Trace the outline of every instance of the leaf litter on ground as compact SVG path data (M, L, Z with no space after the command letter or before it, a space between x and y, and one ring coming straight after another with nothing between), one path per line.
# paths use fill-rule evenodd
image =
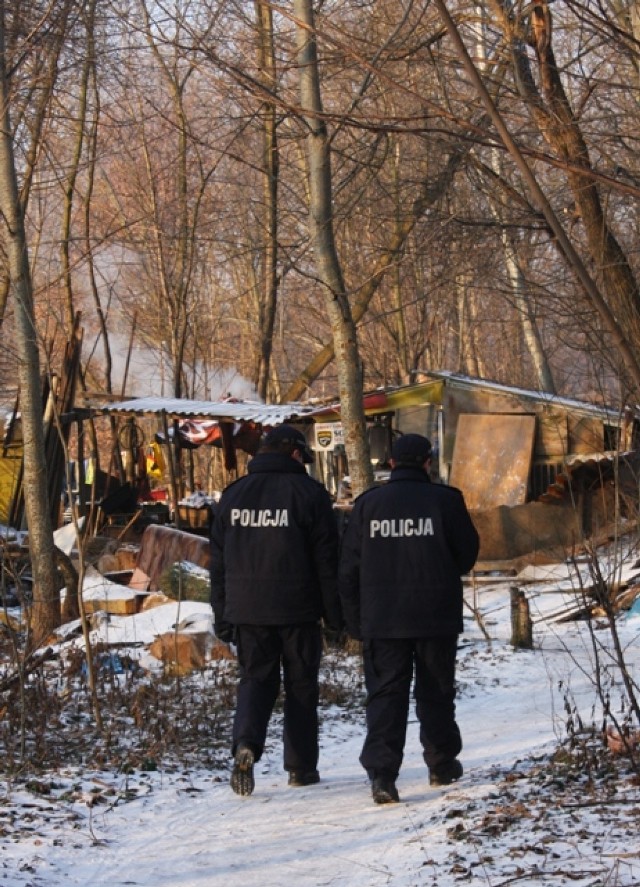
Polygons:
M102 735L95 730L80 651L68 640L64 656L46 664L28 688L32 722L24 756L30 765L17 767L21 742L16 718L0 718L0 746L6 767L0 789L0 887L59 887L78 884L196 887L219 884L225 887L276 887L289 882L305 887L348 883L352 887L446 885L569 884L579 887L629 887L640 882L637 830L640 808L637 761L609 750L605 719L594 679L594 640L600 655L600 682L622 722L629 719L620 678L607 651L611 643L606 625L586 620L556 624L536 621L533 651L511 647L509 587L488 584L472 596L483 626L466 610L459 655L457 712L464 740L464 778L446 789L429 788L413 709L409 719L405 758L398 782L401 804L376 808L358 758L364 734L364 689L359 656L341 649L329 648L322 667L320 785L290 789L281 765L282 703L274 714L264 755L256 767L256 790L250 798L235 797L228 786L235 677L234 663L211 661L203 671L179 678L153 675L138 666L140 647L104 647L98 650L106 727ZM640 616L619 615L617 624L630 677L638 685Z

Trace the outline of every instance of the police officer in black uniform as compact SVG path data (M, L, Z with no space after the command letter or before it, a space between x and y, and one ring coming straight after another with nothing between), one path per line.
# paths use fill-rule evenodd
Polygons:
M396 439L392 447L391 474L388 484L365 491L356 501L344 535L339 572L339 587L347 630L353 637L362 638L367 700L366 706L367 734L360 760L371 780L374 803L399 802L396 785L405 743L411 684L415 667L415 699L424 759L429 769L431 785L446 785L461 777L463 770L457 757L463 745L455 716L455 665L458 634L462 631L462 576L474 566L479 550L478 536L459 489L431 482L429 475L432 449L427 437L408 433Z
M254 788L253 767L263 753L269 720L280 689L281 666L284 686L284 767L289 773L289 785L300 786L318 783L318 678L322 647L321 618L334 631L341 628L341 612L337 589L338 532L331 502L327 489L308 475L304 464L314 461L303 433L290 425L282 425L269 432L248 467L248 474L226 488L215 511L211 531L211 586L216 635L224 642L236 642L240 676L233 730L234 765L230 784L235 793L249 796Z

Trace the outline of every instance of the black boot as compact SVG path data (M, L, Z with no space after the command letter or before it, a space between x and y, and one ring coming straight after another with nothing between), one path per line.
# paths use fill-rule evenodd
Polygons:
M246 745L240 744L236 751L234 759L234 765L230 780L230 784L233 791L238 795L247 796L252 794L255 784L253 772L255 757L254 751Z
M289 786L301 787L317 784L320 780L320 776L317 770L304 771L300 770L293 770L289 772L289 777L288 782Z
M446 786L460 779L463 774L463 769L462 765L458 759L452 759L454 760L438 766L431 769L429 781L431 786Z
M378 775L373 778L372 783L372 796L375 804L379 804L398 803L400 799L394 780L390 777Z

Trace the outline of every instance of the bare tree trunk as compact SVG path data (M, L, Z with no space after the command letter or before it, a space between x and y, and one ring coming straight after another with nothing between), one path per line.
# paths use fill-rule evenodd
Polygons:
M410 356L406 319L404 308L400 269L400 263L396 262L393 268L391 287L391 297L396 310L394 319L395 325L395 339L397 347L397 354L396 358L401 376L404 383L409 383L411 379L411 374L414 369ZM400 145L397 141L394 147L394 159L393 174L395 190L394 200L395 206L395 239L400 239L402 227L402 218L400 202L400 168L401 164Z
M640 45L640 6L636 0L629 9L630 27L635 43L636 47ZM640 60L638 57L637 47L634 55L636 72L638 72L638 86L640 86Z
M6 308L8 301L10 284L10 280L7 266L8 262L7 258L4 254L0 256L0 330L2 329Z
M636 0L608 0L604 7L610 6L615 17L616 23L620 29L619 37L621 46L627 48L629 57L638 77L636 88L640 85L640 3ZM636 90L635 100L640 102L640 96Z
M337 366L342 421L353 495L357 495L373 483L373 474L370 460L363 404L363 380L355 326L334 239L330 151L326 126L323 119L313 6L312 0L293 0L296 23L301 102L308 130L307 147L311 239L313 244L318 275L323 287L332 333Z
M477 319L481 314L478 297L477 293L475 289L469 289L466 296L469 312L474 321L473 329L470 332L473 366L475 375L479 378L485 378L487 374L485 360L483 351L478 342L478 324Z
M610 335L613 345L619 350L621 361L627 373L629 386L635 391L640 391L640 366L633 331L629 333L617 315L615 309L599 290L578 253L564 230L536 178L529 167L521 150L514 140L502 117L498 111L479 73L470 56L454 20L448 10L445 0L434 0L457 52L505 146L509 151L532 193L534 200L556 238L559 248ZM504 23L509 37L515 40L509 20L505 16ZM499 10L501 0L493 0ZM591 180L585 173L585 180Z
M70 251L73 208L76 182L84 145L88 95L90 75L95 62L93 55L88 51L83 66L80 86L79 107L77 113L74 151L64 187L63 212L61 230L61 264L66 300L66 319L69 333L73 329L76 312L75 310L71 272ZM91 0L86 8L88 41L93 42L93 34L96 0Z
M20 199L23 217L27 206L35 171L36 163L41 150L41 139L55 82L59 55L65 38L67 20L72 0L57 4L55 11L56 25L49 30L49 38L46 42L47 52L32 53L31 83L28 87L21 90L16 117L21 118L25 116L25 101L29 106L29 115L28 139L21 145L22 153L22 182L20 190ZM0 263L7 266L0 270L0 328L1 330L9 297L10 277L8 270L8 257L0 258ZM5 39L2 49L4 60L4 72L8 71L12 64L6 57L7 48ZM5 4L2 2L3 29Z
M503 229L501 236L509 285L519 312L526 347L533 362L538 386L540 390L552 394L556 394L556 388L551 369L544 348L539 328L533 313L530 300L527 296L524 276L517 255L515 246L507 231Z
M261 288L259 295L259 348L254 380L258 394L266 401L269 391L269 380L278 289L277 261L278 255L278 203L279 157L276 106L271 102L265 102L262 107L263 166L265 206L264 215L262 276L259 284ZM256 18L258 29L259 51L259 66L267 91L274 93L276 86L276 68L273 27L273 16L271 7L259 0L255 0Z
M531 304L526 292L525 278L518 257L515 241L504 226L501 231L501 238L505 267L510 290L516 307L518 311L527 350L532 360L539 390L553 394L557 392L551 369L546 355L539 328L534 315ZM489 194L490 212L499 224L502 220L498 202ZM496 177L500 177L499 161L493 152L491 165Z
M590 174L592 167L587 146L564 89L557 66L552 45L552 17L547 2L542 0L532 9L529 41L536 53L541 91L536 87L520 36L508 13L501 8L502 23L513 55L518 88L542 135L559 157L567 162L567 177L585 232L589 251L606 294L609 306L636 347L640 339L640 289L626 256L607 222L596 182Z
M474 333L476 318L475 311L476 305L468 279L468 275L462 272L455 276L455 284L457 295L458 334L458 358L461 371L471 376L480 377Z
M87 153L86 186L83 205L84 228L83 232L88 278L99 330L98 334L102 342L103 354L99 370L102 374L100 382L110 394L113 390L113 361L107 321L107 314L103 306L97 281L92 232L92 202L95 186L97 163L98 128L100 116L100 91L97 83L95 37L93 27L87 31L88 56L91 62L87 75L87 90L91 86L94 109L87 136ZM112 433L115 440L115 420L111 416ZM84 385L84 373L81 379Z
M523 330L525 344L533 362L538 386L543 391L554 394L556 390L554 379L544 348L539 328L526 292L524 275L518 257L517 245L514 237L510 235L506 227L502 227L501 236L505 266L510 289L518 311ZM486 60L486 34L484 26L483 7L476 7L477 23L475 28L477 36L476 57L480 60L479 68L486 77L488 70ZM490 191L489 202L491 213L498 223L503 222L501 206ZM501 175L500 156L494 148L491 152L491 169L499 179Z
M461 144L454 148L442 172L435 181L425 180L412 206L409 216L398 225L388 248L383 251L367 281L357 292L352 309L353 320L357 324L365 314L371 301L387 271L395 267L406 241L425 211L445 194L461 164L462 160L470 148ZM298 400L304 392L333 360L335 354L334 345L331 343L324 346L299 375L284 395L286 400Z
M177 138L177 149L175 153L173 181L176 223L172 236L168 238L163 226L163 194L155 172L155 151L143 130L143 148L147 170L149 194L152 201L152 234L156 255L156 273L159 284L161 306L168 311L172 365L173 397L180 398L184 393L184 360L192 308L190 303L197 239L195 235L199 208L204 188L202 181L196 193L190 193L189 166L189 125L185 108L185 88L195 68L190 64L183 69L159 49L153 29L149 9L152 5L141 1L140 6L146 25L145 37L169 91L175 116L174 125ZM182 20L177 25L182 26Z
M9 114L9 88L5 57L4 2L0 1L0 102L1 114L0 147L0 204L11 284L10 290L15 312L18 362L18 381L20 388L22 425L24 446L24 490L34 584L33 631L32 642L37 646L60 622L60 597L56 579L53 538L47 491L47 473L42 416L42 392L40 378L40 364L34 314L32 286L23 216L18 187Z

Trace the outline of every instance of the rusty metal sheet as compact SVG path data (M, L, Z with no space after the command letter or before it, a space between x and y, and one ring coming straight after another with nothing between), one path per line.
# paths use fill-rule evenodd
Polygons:
M515 506L526 502L527 490L535 435L536 419L534 415L518 414L461 414L458 419L450 479L450 483L463 491L468 509L477 510L490 508L500 505Z

